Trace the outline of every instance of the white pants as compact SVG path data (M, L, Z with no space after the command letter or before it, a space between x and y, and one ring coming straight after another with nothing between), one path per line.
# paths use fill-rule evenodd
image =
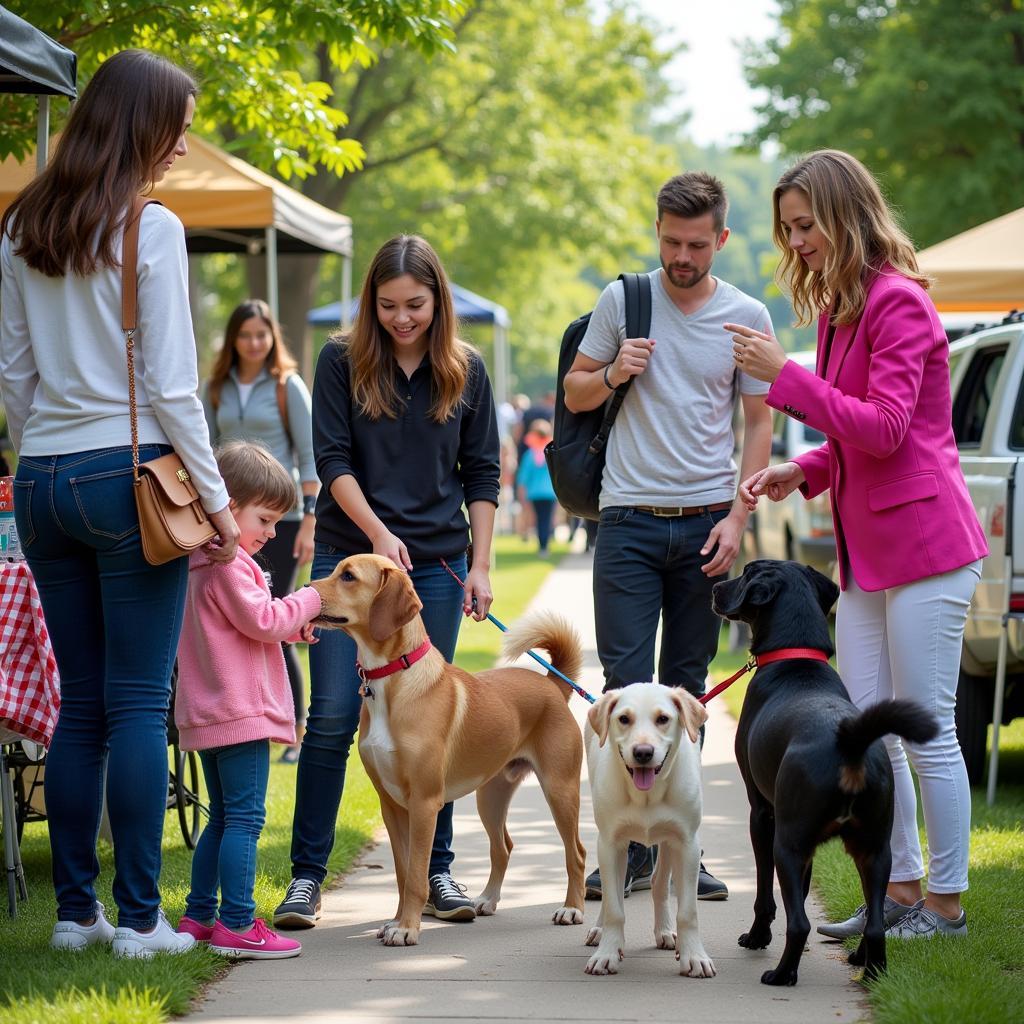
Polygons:
M959 893L968 889L968 860L971 807L969 781L956 734L954 713L963 636L968 608L982 569L980 560L959 569L879 592L863 592L848 569L847 588L840 597L836 620L837 664L851 699L860 709L892 697L917 701L934 714L940 724L939 736L924 745L904 743L894 735L884 737L895 777L895 817L891 843L892 861L891 882L917 881L925 876L917 822L916 794L907 759L909 755L920 786L929 851L928 890L935 893Z

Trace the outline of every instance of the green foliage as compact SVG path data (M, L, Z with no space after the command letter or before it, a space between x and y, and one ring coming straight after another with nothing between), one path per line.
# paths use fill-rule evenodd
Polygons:
M320 0L212 0L198 5L189 0L165 0L149 6L124 0L9 0L7 7L78 54L79 91L102 60L125 47L142 47L158 52L195 72L203 91L194 129L205 136L222 129L229 148L244 150L247 160L277 171L282 178L309 176L320 165L336 175L359 167L365 154L357 139L341 135L347 116L333 101L331 85L311 72L308 54L317 45L324 46L326 64L344 70L371 62L381 43L398 43L422 57L452 48L451 19L463 13L465 0L348 0L341 4ZM25 97L4 95L0 99L0 158L12 154L22 159L35 144L34 100ZM68 105L55 103L57 127Z
M1016 208L1020 203L1019 183L1024 173L1024 7L1021 0L810 0L780 0L779 33L763 47L749 47L746 58L750 83L770 91L760 111L762 122L755 141L776 140L792 154L828 147L850 150L876 172L904 215L916 243L925 246Z
M436 245L454 281L506 305L512 316L512 341L521 377L538 364L551 375L563 325L593 304L595 286L579 284L580 271L589 269L600 281L637 266L635 252L652 250L653 195L674 168L671 149L654 141L649 132L653 108L664 89L657 76L669 55L659 48L656 34L632 15L615 9L600 23L585 0L535 0L528 4L483 0L457 26L455 55L427 63L405 48L382 47L376 64L350 72L337 83L338 101L350 116L349 130L368 151L362 170L341 182L311 181L305 191L327 205L343 208L357 220L357 282L369 257L385 239L401 231L420 233ZM336 278L322 278L325 302L337 295Z

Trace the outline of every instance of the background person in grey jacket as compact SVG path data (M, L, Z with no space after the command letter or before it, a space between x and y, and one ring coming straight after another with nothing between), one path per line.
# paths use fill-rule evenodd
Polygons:
M263 547L259 558L270 571L272 596L278 599L293 591L298 567L310 563L313 554L314 508L319 485L313 456L310 395L266 301L251 298L237 306L228 319L223 346L217 356L202 398L212 441L215 445L236 439L262 442L296 480L296 505L277 523L276 536ZM284 763L296 763L304 732L307 708L301 668L292 646L284 645L283 650L295 708L296 742L280 756Z

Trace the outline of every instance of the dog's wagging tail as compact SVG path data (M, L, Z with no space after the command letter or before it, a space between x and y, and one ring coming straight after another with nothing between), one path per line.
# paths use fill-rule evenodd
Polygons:
M545 612L524 616L512 626L504 636L503 655L507 661L514 661L535 647L548 651L552 665L569 678L577 678L582 667L582 650L580 638L574 626L562 616ZM549 672L546 676L562 690L567 702L574 691L569 685L557 676Z
M839 784L842 791L852 795L864 790L866 782L864 759L867 750L872 743L890 733L916 744L928 742L938 734L938 724L935 718L918 703L904 700L885 700L869 707L857 715L846 718L838 723L836 735L837 747L842 761Z

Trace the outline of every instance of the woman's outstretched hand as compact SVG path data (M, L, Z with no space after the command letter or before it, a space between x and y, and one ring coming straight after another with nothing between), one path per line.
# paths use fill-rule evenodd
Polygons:
M389 558L396 566L410 572L413 566L405 544L393 534L388 531L384 531L373 539L373 553Z
M739 494L746 507L752 511L756 508L759 497L764 496L774 502L781 501L805 481L805 476L801 467L796 462L786 462L776 465L767 467L757 472L741 483L739 487Z

